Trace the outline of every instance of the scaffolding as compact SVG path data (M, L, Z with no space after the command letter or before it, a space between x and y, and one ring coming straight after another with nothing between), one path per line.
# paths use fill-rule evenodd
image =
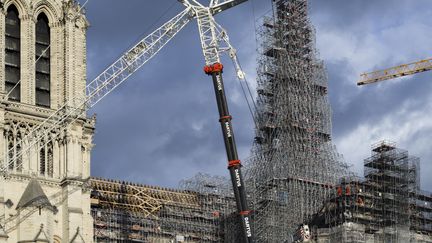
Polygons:
M394 143L383 141L372 146L372 156L366 159L364 165L364 178L343 178L340 183L334 188L333 193L321 210L309 223L317 242L351 242L355 243L366 242L432 242L432 231L431 224L432 214L431 195L420 190L419 175L419 159L408 155L408 151L397 148Z
M259 49L260 56L258 62L258 92L256 116L259 124L256 130L256 136L251 158L249 162L247 177L254 208L254 230L258 242L289 242L298 225L308 219L319 210L337 180L346 174L347 168L331 141L331 112L327 92L327 78L323 62L319 60L315 44L315 33L308 17L308 7L307 0L273 0L273 11L262 19L258 32L258 38L261 45Z
M209 193L203 194L190 191L170 189L140 185L127 182L109 180L97 178L91 178L92 191L91 198L92 206L91 210L94 221L94 242L140 242L163 243L186 242L236 242L225 240L226 227L230 227L231 215L235 208L235 202L233 198Z
M372 226L370 230L376 230L383 229L387 232L383 236L385 242L404 242L399 240L402 234L398 233L400 231L408 231L410 227L410 216L409 195L419 189L419 184L417 172L419 158L409 157L407 151L396 148L395 143L381 142L372 146L372 156L366 160L364 165L365 169L364 174L367 181L365 191L370 192L369 197L364 199L370 202L377 211L372 211L375 221L370 222Z
M258 125L252 155L247 164L246 176L248 188L248 196L253 202L253 230L257 238L255 242L289 242L298 225L318 211L340 177L346 174L347 168L331 141L331 113L327 93L327 80L323 62L317 59L317 52L315 48L314 31L307 16L307 0L290 0L288 1L274 1L273 17L265 17L259 32L262 45L260 49L257 109ZM96 241L124 241L131 238L145 242L173 242L178 235L186 242L242 242L238 233L240 226L235 211L235 205L229 180L223 177L200 174L180 183L181 192L144 186L130 185L130 183L95 180L92 211L95 218L95 232ZM172 195L181 195L172 200ZM217 212L217 219L212 212Z
M241 236L240 232L241 226L238 215L236 212L235 207L234 195L233 194L232 185L230 181L227 177L207 174L205 173L199 173L192 177L192 178L181 180L179 184L179 188L183 190L192 192L197 193L204 196L215 195L219 195L217 196L226 199L224 207L224 216L221 220L221 225L224 230L224 241L220 242L232 243L237 242L243 242L242 234Z

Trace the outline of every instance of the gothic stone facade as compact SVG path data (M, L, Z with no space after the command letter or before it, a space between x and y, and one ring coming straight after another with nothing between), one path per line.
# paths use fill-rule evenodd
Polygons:
M29 134L33 129L68 100L85 97L86 75L86 31L88 23L77 3L71 0L0 0L0 149L0 161L7 172L0 174L0 242L92 242L93 222L90 212L90 192L86 183L90 175L90 154L94 129L94 119L89 119L84 115L63 129L50 133L32 146L34 139L40 135Z

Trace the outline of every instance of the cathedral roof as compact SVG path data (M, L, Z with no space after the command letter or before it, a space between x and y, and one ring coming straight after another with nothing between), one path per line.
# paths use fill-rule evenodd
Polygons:
M17 209L22 208L33 206L40 207L45 207L52 208L52 206L43 190L40 185L38 181L36 179L32 179L27 186L17 206Z

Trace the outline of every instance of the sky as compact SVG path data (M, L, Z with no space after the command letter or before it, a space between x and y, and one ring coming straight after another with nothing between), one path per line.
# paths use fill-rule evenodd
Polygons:
M317 47L328 71L329 95L333 112L333 141L353 171L363 175L363 160L370 156L371 145L382 140L392 141L421 159L422 189L432 191L432 180L428 177L431 172L432 145L432 84L430 80L432 73L428 72L367 86L357 87L356 82L361 72L377 70L431 57L430 41L432 37L432 1L428 0L310 0L310 18L316 29L316 39ZM211 79L203 73L204 60L201 49L196 21L192 22L180 33L157 55L124 83L88 112L97 114L97 121L92 158L92 175L167 187L176 187L181 179L189 178L200 172L218 175L228 175L226 157ZM132 45L181 11L184 7L175 0L89 0L85 7L90 26L87 35L88 81L93 79ZM216 20L226 29L237 52L251 88L255 89L257 52L256 29L262 16L269 13L271 0L251 0L217 16ZM223 57L226 90L240 157L244 160L249 157L254 135L253 122L229 58Z

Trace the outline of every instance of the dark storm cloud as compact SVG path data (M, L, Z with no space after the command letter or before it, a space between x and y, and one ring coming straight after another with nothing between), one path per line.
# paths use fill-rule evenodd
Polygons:
M98 115L97 129L92 164L92 175L166 186L176 186L180 179L192 176L200 171L216 174L226 175L226 159L211 80L202 71L204 61L202 56L196 23L194 20L153 59L93 109ZM120 6L117 1L105 1L91 0L87 8L87 15L92 25L88 33L89 79L93 78L135 41L149 33L182 10L182 5L175 1L128 1ZM263 2L256 1L253 5L249 3L218 16L219 23L227 29L233 45L238 47L238 53L246 71L253 78L256 57L255 53L256 47L254 32L254 18L263 14ZM239 95L241 91L229 61L225 58L226 67L225 80L240 155L243 159L248 156L253 137L252 120L244 100Z
M361 72L382 68L431 56L430 48L432 4L431 0L349 0L310 0L311 19L317 30L317 44L328 69L331 100L334 118L333 125L334 141L349 163L354 164L357 171L361 172L362 160L369 155L369 144L385 138L391 139L422 159L422 182L427 189L432 189L432 180L427 180L426 173L432 169L429 162L432 157L429 147L432 121L428 117L432 109L428 102L432 100L429 90L431 90L430 73L421 74L399 81L392 81L367 87L357 87L354 83ZM93 109L98 115L97 130L92 162L92 175L166 186L176 186L178 181L200 171L215 174L226 175L226 159L211 81L202 72L203 61L196 23L192 22L153 59ZM88 32L88 78L92 79L141 37L144 36L182 10L182 5L175 0L90 0L86 8L91 27ZM251 82L255 86L256 48L254 21L270 10L270 0L253 0L219 15L217 19L227 30ZM242 160L248 156L253 137L252 121L238 83L235 79L229 59L223 58L226 68L225 78L238 146Z
M351 131L362 122L373 123L377 123L385 116L397 112L405 102L411 102L413 107L420 107L424 104L424 99L415 99L415 97L427 97L430 93L430 89L432 88L432 84L428 73L419 74L414 80L407 80L396 85L382 83L381 88L376 85L358 87L354 84L350 85L343 85L346 78L338 73L342 68L348 68L345 63L335 62L328 62L327 66L331 79L329 83L329 88L331 92L330 97L333 110L333 135L339 137ZM342 105L338 104L338 94L342 94L345 92L349 92L353 94L350 99L346 104ZM358 89L362 90L358 94L354 94Z
M430 138L432 122L428 115L432 112L430 104L432 83L430 81L430 73L424 73L398 80L387 81L377 85L358 87L355 84L361 72L377 70L430 57L431 51L429 42L432 25L429 20L432 16L432 2L427 0L409 1L396 0L368 1L359 0L345 1L333 0L331 1L311 1L312 20L317 30L317 41L322 57L325 61L329 72L330 97L334 114L333 127L333 134L340 153L344 154L348 162L354 164L354 169L362 173L362 159L369 156L369 145L381 139L389 139L398 143L400 147L407 149L412 154L420 157L422 162L422 183L426 189L432 189L432 182L427 176L432 169L429 162L432 157L430 146Z

